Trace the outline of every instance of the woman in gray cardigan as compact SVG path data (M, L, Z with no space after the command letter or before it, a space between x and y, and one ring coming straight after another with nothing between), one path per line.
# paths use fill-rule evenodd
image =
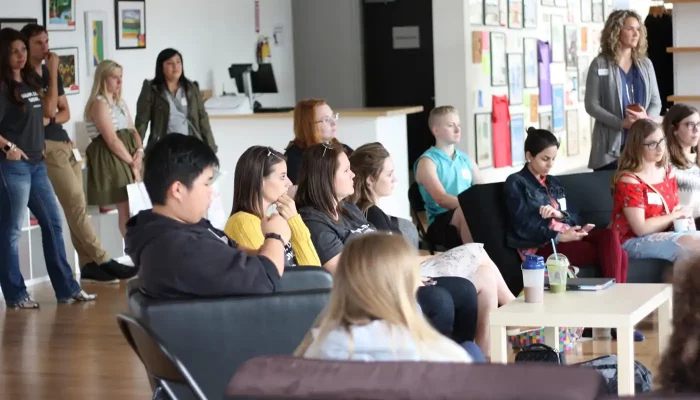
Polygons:
M646 31L639 14L630 10L616 10L609 15L601 35L601 46L600 53L592 62L589 68L586 84L585 106L587 113L595 119L592 135L592 145L588 167L595 170L617 169L617 160L625 143L628 129L636 120L644 118L657 118L661 110L661 102L655 73L652 63L646 56L647 44Z

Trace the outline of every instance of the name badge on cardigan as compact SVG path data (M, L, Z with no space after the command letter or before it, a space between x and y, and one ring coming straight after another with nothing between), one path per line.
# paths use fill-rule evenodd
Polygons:
M180 102L183 107L187 107L188 103L187 104L187 99L184 97L183 96L180 100Z
M601 68L603 69L598 69L598 75L601 76L608 76L609 74L609 69L605 68Z
M658 193L652 192L648 192L647 195L647 200L648 204L659 205L663 205L663 202L661 197Z
M461 172L462 176L463 179L467 180L471 179L471 171L467 168L463 168Z

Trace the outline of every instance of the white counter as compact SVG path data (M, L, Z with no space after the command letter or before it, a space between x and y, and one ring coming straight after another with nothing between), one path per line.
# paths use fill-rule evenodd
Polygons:
M338 140L354 149L366 143L379 142L385 146L394 159L396 175L398 179L393 195L380 201L379 206L389 215L410 219L410 209L408 199L409 175L406 115L421 112L423 107L396 107L392 108L375 108L338 110L340 117L338 128ZM236 164L239 158L246 149L255 145L269 146L282 152L293 138L293 112L233 115L210 115L210 122L218 148L218 155L222 170L229 174L218 183L225 211L230 214L233 195L233 180Z

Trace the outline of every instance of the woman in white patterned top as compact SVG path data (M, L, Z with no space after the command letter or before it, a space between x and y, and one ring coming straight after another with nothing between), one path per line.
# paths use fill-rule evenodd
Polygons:
M692 209L694 219L700 218L700 161L698 157L698 144L700 137L700 115L697 109L685 104L677 104L670 108L663 120L663 127L668 145L671 164L676 176L679 189L679 205Z
M104 60L97 66L92 91L86 105L84 115L88 134L92 140L86 151L88 170L88 204L101 206L115 204L119 214L119 227L123 237L125 231L125 226L129 216L127 185L141 180L142 161L144 153L141 138L134 126L134 122L122 97L122 67L114 61Z

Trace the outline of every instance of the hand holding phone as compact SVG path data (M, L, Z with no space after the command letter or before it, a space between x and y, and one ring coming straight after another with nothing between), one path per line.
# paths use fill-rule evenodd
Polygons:
M587 224L580 230L587 233L591 231L595 226L594 224Z

